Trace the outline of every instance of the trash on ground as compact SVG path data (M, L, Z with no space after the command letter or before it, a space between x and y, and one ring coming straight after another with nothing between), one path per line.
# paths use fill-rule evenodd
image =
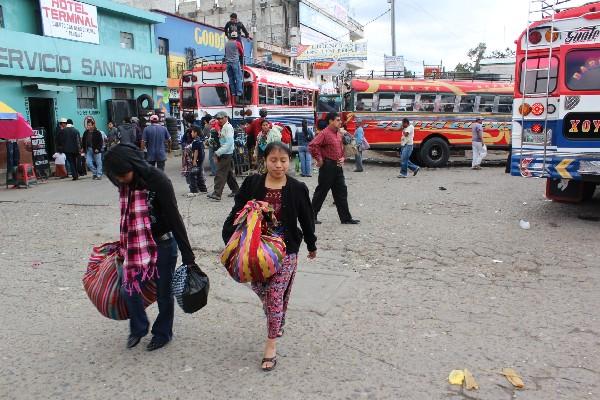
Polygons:
M495 263L503 263L503 261L501 260L493 259L492 262Z
M528 221L521 219L519 222L520 227L525 230L529 230L530 228L530 223Z
M522 379L519 375L514 369L510 368L502 368L502 373L512 385L518 388L524 388L524 383Z
M463 370L452 370L449 375L448 380L450 384L455 385L462 385L465 377L464 372Z
M479 386L471 373L468 369L464 369L464 373L465 387L468 390L478 390Z
M439 190L444 191L446 191L448 189L442 186L441 187L440 185Z

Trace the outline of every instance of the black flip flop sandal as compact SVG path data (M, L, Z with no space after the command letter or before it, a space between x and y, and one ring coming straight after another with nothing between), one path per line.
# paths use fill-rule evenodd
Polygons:
M274 370L277 364L277 358L275 357L271 357L273 358L263 358L261 363L261 368L264 372L268 372ZM263 367L262 365L265 363L272 363L272 366L268 367Z

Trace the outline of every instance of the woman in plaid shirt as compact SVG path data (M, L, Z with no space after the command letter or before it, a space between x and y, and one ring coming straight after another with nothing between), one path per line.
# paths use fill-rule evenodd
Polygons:
M123 293L130 316L130 333L127 343L128 348L134 348L148 332L150 328L141 297L140 288L147 280L153 279L157 281L157 300L159 313L152 327L152 338L146 349L152 351L161 348L171 340L174 315L174 301L171 289L171 282L178 256L177 247L181 252L183 264L188 265L195 264L195 259L182 218L178 210L176 199L171 181L161 170L151 166L145 161L143 153L132 144L119 144L110 149L105 156L105 168L107 176L119 189L121 208L121 246L123 250Z

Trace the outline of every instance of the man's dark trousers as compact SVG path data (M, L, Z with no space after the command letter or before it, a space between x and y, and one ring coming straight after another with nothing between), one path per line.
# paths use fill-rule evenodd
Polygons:
M326 159L319 170L318 183L313 196L312 203L316 218L329 191L331 189L334 200L338 213L341 222L345 222L352 219L349 209L347 198L347 188L342 167L338 166L336 161Z
M79 176L78 169L78 160L79 154L77 153L65 153L66 157L69 164L70 164L72 177L77 180Z
M232 192L236 194L239 189L239 186L237 182L233 172L234 168L232 154L227 154L219 157L217 164L217 169L215 179L214 190L214 194L221 198L225 184L227 184Z

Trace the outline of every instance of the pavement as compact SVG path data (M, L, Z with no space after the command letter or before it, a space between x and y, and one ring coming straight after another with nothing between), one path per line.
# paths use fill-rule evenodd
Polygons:
M417 177L399 180L397 168L368 163L364 173L352 173L353 165L345 165L351 211L362 223L355 226L341 225L330 197L318 218L318 259L308 261L306 249L301 250L298 277L292 292L285 334L278 344L279 361L276 370L265 375L259 368L267 326L258 300L248 288L233 281L218 262L221 226L233 203L231 198L216 204L203 197L187 199L184 181L177 173L178 159L171 159L167 165L198 262L212 280L208 307L190 316L177 309L172 343L152 354L144 350L148 336L133 351L125 348L129 324L105 319L93 307L80 284L92 246L118 238L118 194L108 180L53 181L27 190L0 190L0 244L1 317L0 334L0 399L399 399L600 399L600 249L600 198L581 205L555 204L544 199L544 181L511 177L495 166L477 172L465 167L422 170ZM468 368L481 386L476 392L447 384L450 370ZM517 391L499 372L511 366L523 377L525 388ZM318 178L302 178L313 192ZM520 229L519 219L529 220L532 229ZM155 304L148 309L151 319L157 314Z

